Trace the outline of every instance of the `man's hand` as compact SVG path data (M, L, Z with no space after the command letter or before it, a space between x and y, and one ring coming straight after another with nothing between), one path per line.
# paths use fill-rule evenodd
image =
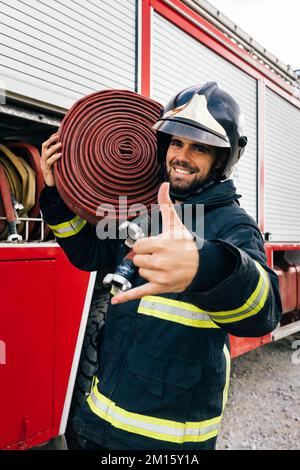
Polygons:
M135 253L133 260L134 264L139 267L139 275L150 282L143 285L118 295L112 298L112 304L122 303L148 295L154 295L171 292L182 292L190 285L198 269L199 257L197 246L191 234L182 223L175 210L169 196L169 183L163 183L160 188L158 196L158 200L162 217L162 233L157 237L151 237L138 240L134 245L133 249Z
M42 144L41 168L43 174L44 180L47 186L55 186L56 184L54 176L53 168L53 164L61 157L62 153L57 153L60 151L62 143L58 142L59 136L58 134L53 134L49 139Z

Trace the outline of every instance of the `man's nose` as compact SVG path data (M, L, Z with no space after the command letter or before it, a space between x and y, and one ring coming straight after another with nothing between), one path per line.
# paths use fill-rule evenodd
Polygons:
M188 146L181 146L177 154L177 158L181 160L189 161L189 150Z

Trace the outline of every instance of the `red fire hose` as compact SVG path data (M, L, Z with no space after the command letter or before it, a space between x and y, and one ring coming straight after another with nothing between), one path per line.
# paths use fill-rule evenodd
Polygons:
M156 134L151 128L160 115L161 105L154 101L131 91L119 90L106 90L89 95L77 101L64 118L59 129L60 139L62 143L62 157L55 166L55 175L58 191L69 208L76 214L93 224L97 223L101 217L97 208L104 205L112 205L115 209L115 214L110 212L111 217L120 220L134 217L136 213L131 216L126 213L126 208L120 204L119 196L127 197L127 207L136 204L143 204L149 209L150 205L156 202L161 173L156 156Z
M40 162L40 154L37 148L30 144L22 142L7 143L7 147L16 153L20 157L29 163L31 167L35 172L36 184L35 203L33 207L29 210L28 216L32 218L40 217L39 198L40 194L44 186L44 181L41 169ZM36 237L39 235L39 225L32 222L29 225L29 235L32 235ZM48 226L45 226L45 236L47 236L50 230Z
M6 145L0 143L0 161L1 165L0 178L0 215L6 217L6 222L0 221L0 238L3 239L7 238L9 241L21 239L25 228L27 229L25 222L20 222L19 218L38 218L40 213L38 202L40 193L44 185L43 178L40 166L40 155L37 149L30 144L18 142L14 143L11 142ZM28 226L28 232L29 236L37 237L40 236L40 224L35 224L35 222L30 222ZM49 231L48 227L45 231Z
M0 191L1 197L0 206L0 213L6 216L8 223L15 222L16 218L11 198L11 188L7 176L1 164L0 167ZM0 233L5 227L5 223L0 220Z

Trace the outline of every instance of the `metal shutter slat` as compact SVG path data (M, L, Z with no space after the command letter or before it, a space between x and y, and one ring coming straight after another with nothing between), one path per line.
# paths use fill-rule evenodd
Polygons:
M299 153L300 143L300 114L298 109L268 88L266 90L266 102L265 156L265 230L271 233L273 242L295 242L299 240L300 226L300 187L299 183L300 179Z
M257 219L257 81L224 59L154 11L153 21L152 68L152 97L164 104L179 90L198 83L209 81L216 81L234 97L242 108L245 118L245 132L249 140L245 153L237 166L233 178L237 187L237 192L242 194L241 204L253 218Z
M134 90L136 77L135 38L135 0L120 0L120 10L117 5L106 5L103 10L86 0L75 2L68 0L47 2L35 0L34 2L27 0L2 0L1 5L0 20L2 37L4 44L2 48L1 67L2 79L7 90L35 99L41 99L57 106L68 108L80 97L100 89L114 88Z

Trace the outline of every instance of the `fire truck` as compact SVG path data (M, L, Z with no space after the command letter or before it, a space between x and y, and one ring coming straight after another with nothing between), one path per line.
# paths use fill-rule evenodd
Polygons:
M261 338L231 338L231 356L235 357L269 342L300 331L300 131L300 85L298 75L207 2L203 0L100 0L0 0L1 37L0 50L0 174L1 180L0 213L0 299L0 449L28 449L55 439L63 446L62 438L70 428L70 417L85 399L97 364L96 340L101 340L108 296L101 286L101 272L86 273L72 266L43 222L37 202L43 184L38 164L42 143L58 128L65 113L82 96L104 89L128 89L152 98L164 105L177 91L197 83L216 81L236 99L244 113L248 147L233 175L238 192L242 194L241 205L257 222L264 237L268 264L278 273L284 313L280 324L274 332ZM13 175L7 187L7 176L11 170Z

